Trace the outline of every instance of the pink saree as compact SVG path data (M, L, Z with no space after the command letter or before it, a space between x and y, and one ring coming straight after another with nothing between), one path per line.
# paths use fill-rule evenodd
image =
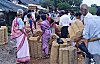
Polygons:
M10 38L11 40L16 39L17 43L16 42L17 50L17 62L26 62L30 61L29 47L28 40L27 41L27 36L24 36L26 35L22 33L18 28L19 25L17 21L18 18L15 18L13 21L11 30L11 34ZM25 30L23 26L24 32Z

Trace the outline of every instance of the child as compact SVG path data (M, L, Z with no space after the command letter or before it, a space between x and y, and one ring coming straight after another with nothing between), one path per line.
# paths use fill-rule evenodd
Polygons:
M27 16L29 22L30 28L33 35L33 28L32 30L33 26L32 28L33 21L32 20L32 16L29 12Z

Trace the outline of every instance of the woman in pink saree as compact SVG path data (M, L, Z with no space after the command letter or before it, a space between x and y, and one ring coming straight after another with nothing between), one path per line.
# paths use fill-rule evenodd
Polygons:
M48 58L49 46L50 33L50 24L48 20L46 20L46 15L42 15L41 17L43 21L41 23L41 29L43 33L42 34L42 48L44 56L43 58Z
M29 47L28 40L27 41L28 37L28 36L26 32L25 33L24 23L21 18L22 18L23 14L23 10L22 9L18 9L17 13L17 17L13 20L11 31L11 37L10 35L11 40L16 39L17 43L16 42L17 50L17 62L24 63L24 64L30 61Z

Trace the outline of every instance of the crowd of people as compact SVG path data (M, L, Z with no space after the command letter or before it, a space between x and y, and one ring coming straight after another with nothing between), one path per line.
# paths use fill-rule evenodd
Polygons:
M30 61L30 57L29 48L28 40L30 36L28 35L34 36L36 34L36 30L39 29L43 30L42 31L42 44L43 58L48 58L49 56L49 42L51 35L51 33L54 33L60 37L58 38L66 38L70 37L68 35L68 27L71 26L72 23L77 20L82 22L84 26L84 29L82 31L82 36L81 38L85 45L87 50L88 50L89 53L93 55L93 60L95 60L96 64L100 64L100 60L99 62L100 56L100 49L99 51L100 43L100 28L99 30L100 26L99 24L100 18L100 7L98 10L96 14L97 15L93 15L90 13L89 12L88 6L86 4L82 4L80 7L80 11L82 12L77 12L77 13L71 10L72 11L65 10L49 12L45 12L39 13L41 12L35 13L35 11L29 10L27 14L24 14L24 11L22 9L18 9L17 14L17 18L16 16L12 23L11 36L11 40L16 39L17 53L17 61L22 63L26 63ZM84 58L86 59L85 63L88 64L95 61L90 60L92 59L88 57ZM61 30L59 30L58 26L62 27L61 28ZM24 17L23 21L22 18L22 17ZM83 51L86 52L88 51ZM26 31L27 30L29 31ZM77 39L78 41L78 38Z

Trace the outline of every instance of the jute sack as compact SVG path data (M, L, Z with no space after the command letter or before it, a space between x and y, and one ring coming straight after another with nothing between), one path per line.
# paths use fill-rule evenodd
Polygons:
M67 43L62 43L64 44L59 44L59 48L63 48L67 47Z
M55 34L51 34L51 37L49 41L49 45L50 44L54 43L52 42L56 40L58 36Z
M69 64L69 51L67 47L65 48L60 48L59 51L59 64Z
M35 37L43 35L42 34L42 30L40 29L36 29L36 33L34 35Z
M38 54L37 49L38 51L37 44L37 37L31 37L30 36L29 41L30 53L31 57L37 58L37 52Z
M58 57L59 45L59 44L55 42L57 41L54 41L51 48L50 60L50 64L58 64Z
M5 26L1 26L1 28L4 28L4 40L5 44L8 43L8 28Z
M67 39L65 38L60 38L65 42L63 43L67 43Z
M0 28L0 45L1 45L5 44L4 39L4 28Z
M70 37L71 40L76 39L74 38L78 35L75 34L82 32L82 31L84 27L83 23L81 22L83 21L81 21L77 19L78 20L74 20L76 21L72 23L71 26L69 26L68 30Z
M51 49L50 62L50 64L58 64L59 60L59 48L63 48L67 47L67 43L59 44L55 41L53 41Z
M77 53L76 48L72 46L69 46L65 48L60 48L59 51L59 64L77 64Z
M71 46L68 47L69 51L69 64L77 64L77 49L75 47Z
M31 57L37 58L41 58L42 56L42 45L41 41L38 40L38 37L30 37L29 39L30 51Z
M67 42L70 42L70 38L66 38Z
M65 43L70 42L70 38L61 38L64 42Z
M37 44L38 50L37 49L38 53L37 56L39 57L37 58L42 58L42 42L40 40Z
M42 40L41 42L42 30L41 29L37 29L36 31L36 35L34 36L37 36L37 58L42 58Z
M71 46L71 43L70 38L60 38L65 42L63 43L67 43L67 46Z

